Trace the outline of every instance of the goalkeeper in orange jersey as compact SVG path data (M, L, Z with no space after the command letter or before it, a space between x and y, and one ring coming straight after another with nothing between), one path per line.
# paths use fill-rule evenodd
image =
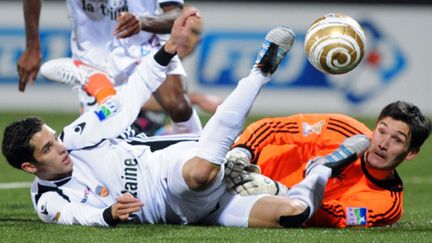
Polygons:
M244 195L251 195L265 193L277 194L281 187L291 187L302 180L307 166L321 160L324 156L337 148L346 138L359 134L367 135L370 139L370 144L363 156L353 157L351 164L339 171L334 171L326 186L323 200L320 208L305 225L318 227L381 226L393 224L400 219L403 211L403 183L395 168L405 160L411 160L415 158L424 142L431 133L431 121L421 113L417 107L407 102L397 101L386 106L381 112L377 120L376 126L372 132L362 123L348 116L339 114L302 114L278 118L268 118L260 120L247 127L237 140L232 149L227 155L226 179L232 192ZM340 154L332 154L333 158L338 158ZM275 181L268 180L268 176Z

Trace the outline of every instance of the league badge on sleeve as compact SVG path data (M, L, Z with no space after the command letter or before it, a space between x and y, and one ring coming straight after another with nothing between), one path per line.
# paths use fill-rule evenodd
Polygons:
M357 207L347 207L346 216L346 224L352 226L366 226L367 222L367 208Z
M112 99L109 99L102 104L94 111L100 121L104 121L105 120L111 116L117 113L120 109L119 105Z

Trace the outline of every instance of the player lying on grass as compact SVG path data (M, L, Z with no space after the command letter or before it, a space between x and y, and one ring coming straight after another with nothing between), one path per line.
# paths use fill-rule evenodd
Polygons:
M252 227L287 227L299 225L309 218L319 205L324 187L333 170L327 165L316 163L310 167L304 180L287 191L281 191L280 196L260 195L243 197L229 193L223 180L223 159L243 125L245 118L262 86L267 82L293 44L295 34L286 27L278 27L268 33L255 65L248 76L241 80L207 124L198 142L194 141L180 142L152 153L149 146L136 144L132 145L116 138L135 118L144 102L165 78L165 69L180 44L189 36L188 17L197 15L194 10L186 11L175 22L169 40L154 56L141 63L122 90L107 100L96 110L82 114L77 120L65 127L59 136L39 119L34 117L14 122L5 129L2 145L3 154L11 165L36 176L32 189L32 200L39 217L46 223L73 224L107 226L130 220L142 223L200 224ZM346 144L349 156L361 155L369 140L359 137Z
M307 161L311 158L324 155L338 147L348 137L358 134L363 134L370 137L371 142L364 155L341 171L333 171L333 177L328 181L321 206L310 220L305 223L309 226L342 227L359 225L368 227L389 225L398 221L401 217L403 210L403 183L395 169L405 160L411 160L415 158L424 142L431 133L431 121L420 112L419 108L407 102L397 101L386 106L381 112L377 120L376 126L372 132L362 123L350 117L339 114L300 114L287 117L263 119L252 124L246 128L234 145L234 149L228 153L227 158L231 167L236 167L230 177L237 178L235 185L230 178L231 191L247 195L252 195L265 192L274 194L275 190L282 190L277 186L290 188L304 178L303 172L307 166ZM241 178L237 171L248 167L249 162L259 166L263 175L267 176L280 183L270 183L261 175L244 171ZM326 156L316 160L329 160Z

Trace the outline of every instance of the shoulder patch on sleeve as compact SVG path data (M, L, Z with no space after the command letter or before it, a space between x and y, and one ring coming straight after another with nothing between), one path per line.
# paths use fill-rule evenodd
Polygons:
M367 223L367 208L363 207L347 207L346 216L346 224L352 226L365 226Z
M100 121L103 121L119 112L120 108L120 105L113 99L109 99L102 104L94 111L96 115Z

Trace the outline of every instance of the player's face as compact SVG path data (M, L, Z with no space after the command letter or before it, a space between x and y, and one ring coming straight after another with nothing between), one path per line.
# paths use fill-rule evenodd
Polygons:
M34 151L33 155L37 162L34 166L35 166L37 170L35 173L38 177L42 179L51 180L60 179L70 175L72 171L72 166L73 164L65 147L62 142L58 137L54 130L47 126L48 125L43 125L41 131L33 135L29 143L34 146Z
M369 166L377 169L386 170L393 170L403 161L411 156L413 152L409 152L410 138L410 127L405 123L394 119L390 117L386 117L379 121L372 134L371 143L366 154L366 160Z

